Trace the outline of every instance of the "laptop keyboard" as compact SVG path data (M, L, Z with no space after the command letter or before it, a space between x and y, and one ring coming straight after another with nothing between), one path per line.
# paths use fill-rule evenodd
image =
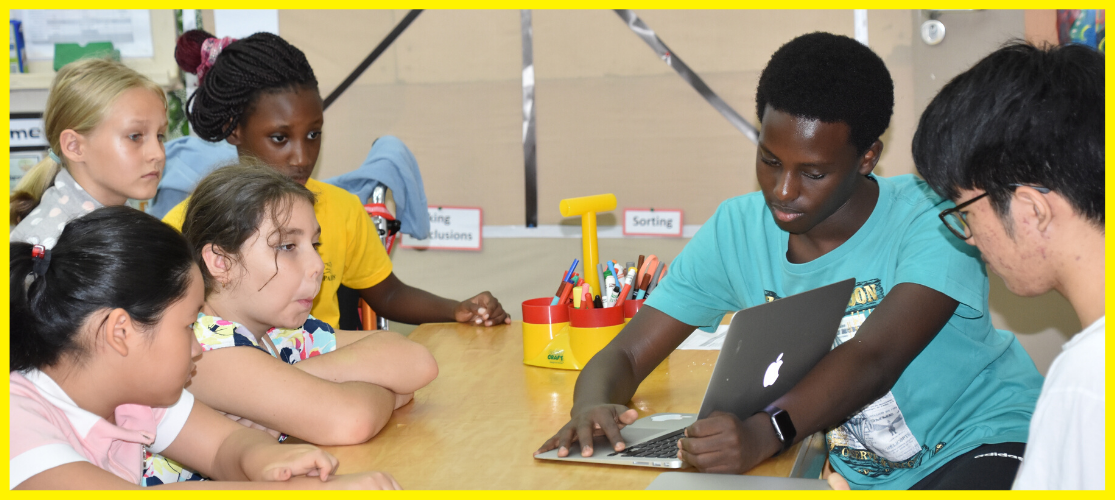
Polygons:
M676 458L678 453L677 441L684 435L684 428L669 434L661 436L653 440L640 443L622 451L609 454L608 456L638 457L655 458Z

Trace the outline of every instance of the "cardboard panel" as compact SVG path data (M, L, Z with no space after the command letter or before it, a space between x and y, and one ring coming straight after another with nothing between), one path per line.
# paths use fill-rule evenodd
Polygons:
M403 17L390 10L279 10L280 36L303 51L314 70L323 97L337 87L356 67L387 35ZM356 83L379 84L393 83L397 79L396 46L392 46L366 70Z

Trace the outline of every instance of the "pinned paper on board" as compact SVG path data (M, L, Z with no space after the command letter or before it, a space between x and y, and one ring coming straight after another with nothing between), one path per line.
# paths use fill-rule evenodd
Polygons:
M150 11L145 9L45 10L24 9L19 11L22 21L27 57L31 60L54 60L54 44L63 43L85 45L95 42L111 42L122 58L154 58Z

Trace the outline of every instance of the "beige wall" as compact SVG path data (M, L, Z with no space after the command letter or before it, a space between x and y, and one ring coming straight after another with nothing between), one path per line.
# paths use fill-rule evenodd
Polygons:
M533 15L538 150L539 218L541 224L561 223L556 204L560 198L614 191L622 208L654 206L685 209L686 223L701 224L723 199L757 189L753 175L755 148L668 67L610 11L535 11ZM521 49L518 11L431 11L426 11L326 113L326 139L317 178L329 177L352 169L362 161L375 137L396 134L413 150L421 166L431 204L482 206L487 224L522 225L524 220L521 130ZM946 12L939 17L948 29L944 42L932 48L921 42L917 29L926 14L908 10L870 10L869 45L885 60L895 82L896 105L879 171L886 176L914 172L909 146L921 111L942 84L1010 37L1055 38L1051 11ZM760 71L775 48L798 35L817 30L853 35L852 11L638 11L638 15L735 110L754 123L754 89ZM486 288L494 292L517 319L520 301L553 292L556 271L580 253L578 239L487 239L482 253L397 250L393 258L397 274L405 281L442 295L464 298ZM336 87L408 11L280 11L281 35L307 53L325 95ZM1066 338L1080 328L1066 301L1053 293L1034 300L1014 296L993 276L991 301L995 325L1017 332L1043 374ZM686 240L627 239L600 241L601 257L631 259L642 253L673 259ZM614 223L615 217L605 213L600 224Z
M754 190L754 145L725 120L667 66L611 11L540 11L533 11L540 224L559 223L556 205L561 198L614 191L622 206L683 208L688 223L702 223L723 199ZM425 11L380 59L327 111L325 146L317 177L325 178L358 166L375 137L389 133L401 137L414 152L422 167L428 196L433 204L483 206L487 224L524 224L521 124L521 53L519 11L430 11ZM820 30L852 35L852 11L650 11L637 11L647 24L732 107L754 124L754 90L760 70L776 47L803 33ZM329 93L407 12L403 11L281 11L281 35L305 51L318 76L323 94ZM913 171L907 147L916 121L910 101L910 29L907 11L871 11L871 45L893 69L898 103L879 171L888 175Z

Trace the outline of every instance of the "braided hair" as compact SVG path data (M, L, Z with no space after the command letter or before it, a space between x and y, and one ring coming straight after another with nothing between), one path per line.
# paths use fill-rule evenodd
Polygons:
M303 52L276 35L264 31L228 44L199 78L199 87L187 103L189 121L197 135L208 141L215 142L225 139L238 127L244 117L252 113L255 104L262 92L291 91L303 89L318 91L318 82ZM209 64L201 50L206 41L216 37L202 30L191 30L179 37L175 52L176 62L185 71L196 75L203 64Z

